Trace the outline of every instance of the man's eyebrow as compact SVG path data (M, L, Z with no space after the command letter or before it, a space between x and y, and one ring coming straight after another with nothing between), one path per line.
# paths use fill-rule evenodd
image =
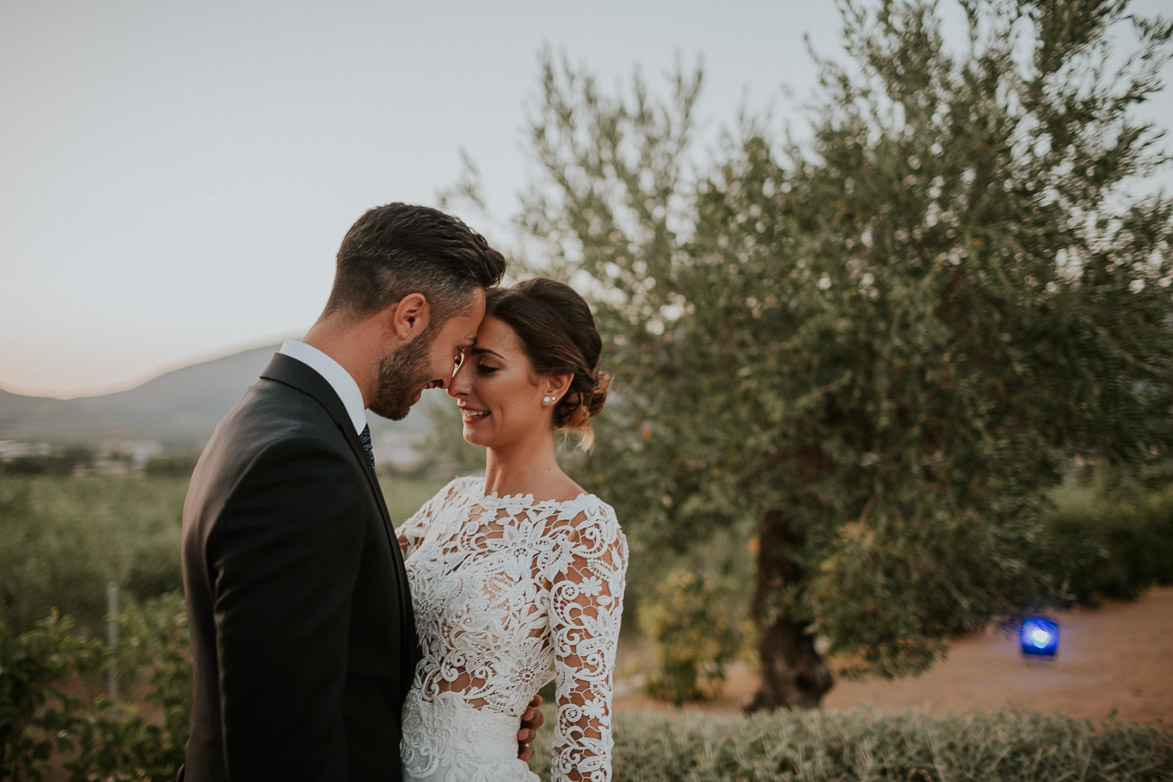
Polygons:
M485 348L480 348L474 347L470 350L472 355L489 354L496 356L503 359L504 357L492 350Z

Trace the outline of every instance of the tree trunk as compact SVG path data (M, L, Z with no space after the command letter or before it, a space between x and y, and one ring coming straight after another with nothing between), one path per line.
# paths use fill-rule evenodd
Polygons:
M780 511L771 509L764 513L759 533L757 580L752 606L752 616L760 635L761 686L745 710L750 711L783 708L817 708L822 697L832 686L832 673L815 647L813 637L805 631L808 625L792 618L788 605L775 605L777 590L788 585L800 585L805 579L805 574L790 554L798 550L803 542L802 535L789 527Z

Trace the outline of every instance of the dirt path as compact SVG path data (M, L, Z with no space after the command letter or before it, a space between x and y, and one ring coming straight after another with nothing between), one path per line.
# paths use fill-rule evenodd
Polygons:
M1028 659L1021 654L1017 638L993 631L959 640L951 647L948 658L918 678L895 681L868 680L855 682L838 679L832 691L823 700L824 709L842 709L865 704L884 712L912 708L936 714L948 711L1007 706L1098 721L1115 711L1120 718L1145 723L1161 720L1164 728L1173 730L1173 587L1156 588L1134 603L1108 603L1098 609L1082 609L1059 613L1060 647L1054 660ZM737 713L757 686L757 675L746 665L733 667L721 697L695 708L714 713ZM614 703L617 710L668 708L631 689Z

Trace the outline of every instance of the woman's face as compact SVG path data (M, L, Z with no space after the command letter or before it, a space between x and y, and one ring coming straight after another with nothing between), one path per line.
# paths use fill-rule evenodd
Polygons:
M500 447L520 444L530 438L549 437L551 430L551 405L543 405L543 395L548 393L551 379L535 376L531 364L519 338L510 326L493 316L485 316L477 332L475 346L466 351L448 386L448 395L457 400L462 415L464 440L472 444L484 447Z

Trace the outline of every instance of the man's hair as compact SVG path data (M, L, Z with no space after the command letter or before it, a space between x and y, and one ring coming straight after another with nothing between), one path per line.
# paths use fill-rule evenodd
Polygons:
M504 274L505 262L503 256L491 247L484 238L455 217L429 207L393 203L368 210L349 230L338 250L334 283L324 314L340 313L359 318L371 315L416 292L428 298L432 324L442 323L458 310L468 305L476 287L490 288L498 284Z

